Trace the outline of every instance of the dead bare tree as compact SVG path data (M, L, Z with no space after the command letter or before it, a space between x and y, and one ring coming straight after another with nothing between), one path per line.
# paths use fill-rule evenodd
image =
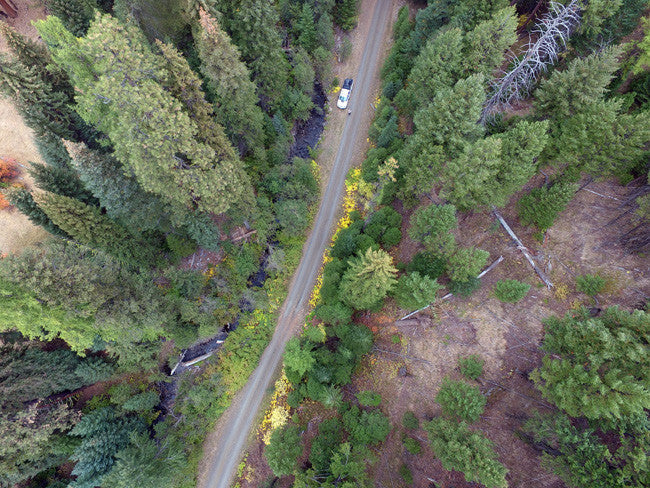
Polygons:
M525 99L529 94L530 90L541 74L557 61L559 53L565 49L567 40L579 25L581 20L581 12L578 0L573 0L566 5L554 2L549 5L549 10L537 23L529 39L525 54L520 57L516 55L511 51L507 54L508 61L506 70L502 71L502 76L492 83L492 94L485 104L480 121L484 123L494 112L498 107L509 107L513 101Z

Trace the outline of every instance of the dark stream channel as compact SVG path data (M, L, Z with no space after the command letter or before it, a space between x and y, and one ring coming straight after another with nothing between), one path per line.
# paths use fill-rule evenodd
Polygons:
M311 158L310 151L316 148L323 131L325 120L325 108L327 97L320 83L315 83L313 97L314 107L311 111L309 119L303 122L297 122L294 126L294 142L289 151L287 162L291 162L294 157ZM216 336L192 346L184 350L182 362L176 369L174 376L188 368L182 364L190 361L219 348L227 336L229 332L236 329L239 321L239 315L233 323L226 325ZM261 287L265 282L267 275L265 271L269 252L265 251L260 260L259 269L248 278L249 287ZM161 409L168 411L171 407L177 388L176 381L169 383L161 382L159 385L162 395ZM241 311L248 312L253 310L251 303L243 297L239 303Z

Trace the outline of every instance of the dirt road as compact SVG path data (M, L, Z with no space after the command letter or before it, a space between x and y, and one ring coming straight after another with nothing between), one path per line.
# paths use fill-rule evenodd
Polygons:
M285 345L304 322L306 308L321 262L323 252L330 239L343 191L345 178L351 163L355 142L366 139L365 124L361 123L371 102L371 82L379 68L380 53L387 34L392 11L392 0L377 0L373 11L360 11L361 15L373 16L358 71L354 79L354 88L350 104L352 112L347 118L334 163L314 224L313 230L304 248L302 259L291 283L287 298L281 311L276 330L256 369L229 409L220 420L211 451L206 453L199 479L199 486L205 488L229 488L250 432L255 425L263 399L280 364Z

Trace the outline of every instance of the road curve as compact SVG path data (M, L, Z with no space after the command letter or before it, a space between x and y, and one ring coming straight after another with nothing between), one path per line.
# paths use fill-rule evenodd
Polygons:
M367 138L365 133L358 133L363 114L363 107L368 107L371 102L370 83L378 69L379 56L388 26L392 8L392 0L377 0L373 12L362 12L361 15L372 15L372 20L358 72L354 80L354 88L350 103L351 113L347 118L334 164L314 223L313 230L303 250L303 255L293 279L279 317L277 326L271 341L263 354L257 367L231 407L226 425L221 425L222 431L218 433L215 448L207 456L212 455L212 459L203 459L208 466L206 475L198 483L203 488L228 488L234 477L236 468L239 463L249 435L253 427L265 395L280 364L285 345L303 323L309 298L321 264L323 253L330 240L343 191L345 178L350 166L355 141L359 138Z

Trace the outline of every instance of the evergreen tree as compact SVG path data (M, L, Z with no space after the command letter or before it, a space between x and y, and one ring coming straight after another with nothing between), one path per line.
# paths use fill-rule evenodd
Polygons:
M343 422L350 435L350 439L357 445L376 445L385 440L391 428L388 418L379 410L361 410L356 406L354 406L343 413Z
M481 434L470 430L465 422L459 423L441 418L437 418L424 425L432 450L445 469L459 471L463 473L467 482L477 482L489 488L504 488L508 486L506 480L507 469L499 462L490 441Z
M105 407L85 414L68 435L82 438L81 442L70 458L77 461L72 473L77 478L69 484L71 488L90 488L101 485L105 476L110 470L115 462L117 452L126 447L129 443L130 436L133 432L137 433L143 430L142 421L136 418L117 416L113 408Z
M70 429L78 420L79 414L71 409L65 404L59 404L50 408L44 408L39 402L31 405L26 409L15 414L4 411L0 412L0 486L14 486L23 482L45 470L65 462L69 454L64 442L61 441L61 435Z
M293 424L276 429L271 435L270 442L263 452L271 469L276 476L282 476L292 474L296 466L298 457L302 454L302 448L299 428Z
M462 248L458 249L449 257L447 267L447 274L451 280L458 282L465 282L477 276L485 265L489 256L487 251L472 247L470 248Z
M422 193L430 193L447 159L442 146L433 144L424 133L417 132L409 137L399 156L400 165L405 168L405 171L398 195L409 205L414 204Z
M60 195L45 192L34 195L34 199L53 222L77 241L103 250L123 261L131 261L150 262L154 259L152 251L145 243L135 241L134 237L124 228L104 215L95 207L89 206L78 200Z
M518 20L514 6L510 6L495 12L489 19L480 23L465 35L464 42L464 52L463 61L465 69L470 73L481 73L489 80L495 70L503 64L505 52L517 39L516 29Z
M41 208L35 201L31 193L24 188L17 188L4 192L8 200L13 205L22 213L28 217L30 221L36 225L43 227L47 231L54 235L65 237L69 237L68 234L58 227Z
M61 138L48 131L41 134L36 134L34 140L37 148L42 158L47 165L63 169L72 167L70 156Z
M405 275L400 278L394 293L397 302L400 307L405 309L412 310L418 309L434 302L436 298L436 294L440 287L436 280L422 275L416 271Z
M155 230L168 227L170 210L167 205L156 196L143 190L137 182L125 174L123 166L110 154L92 150L83 144L66 144L72 158L72 164L85 186L99 201L107 216L127 226L132 233L137 234L150 230Z
M102 486L106 488L131 488L135 486L142 488L159 488L173 485L175 479L182 470L187 461L180 447L170 446L168 442L159 447L155 439L151 439L147 434L136 434L131 436L129 445L115 454L115 463L110 471L102 480Z
M34 130L37 136L52 134L68 139L78 139L86 129L72 108L74 92L65 73L53 64L50 55L45 47L21 35L3 21L0 25L0 33L5 39L14 57L0 56L0 91L13 100L28 126Z
M100 203L84 186L78 175L72 169L52 166L32 162L29 171L30 175L34 178L35 183L40 189L79 200L91 206L96 206Z
M502 165L501 154L501 139L494 137L488 137L467 145L459 156L449 161L444 171L440 196L448 200L461 210L468 210L493 204L503 205L505 198L499 193L500 188L496 187L493 183L498 176Z
M518 203L518 212L520 221L524 225L534 225L543 233L552 226L559 213L563 211L574 196L578 186L564 181L558 181L548 187L535 188L521 198Z
M316 360L311 350L312 346L308 343L301 345L298 338L294 337L288 341L284 355L284 365L288 368L302 376L312 368Z
M85 35L90 23L94 16L94 12L97 7L96 0L46 0L46 6L50 13L60 18L66 28L76 36L79 37Z
M255 85L250 80L249 70L240 59L239 51L231 42L230 38L220 27L217 21L201 9L198 32L195 36L198 53L201 60L201 70L206 78L208 87L215 98L215 110L217 119L224 128L233 144L241 150L256 152L263 148L264 142L262 110L257 106L258 99L255 92Z
M313 7L308 3L304 3L302 9L300 16L297 20L296 27L295 27L298 33L297 43L309 52L316 48L317 38Z
M357 25L358 15L358 8L359 0L337 0L334 14L336 23L344 30L351 30Z
M629 313L616 307L609 307L600 317L591 317L585 308L574 314L567 314L564 318L552 317L545 322L546 332L543 343L544 350L551 355L544 356L542 367L531 375L544 397L553 402L572 417L584 416L590 419L616 419L641 413L650 407L650 359L647 338L650 331L650 315L639 310Z
M186 218L188 211L223 213L244 194L250 193L249 184L240 162L224 134L219 134L219 151L197 140L198 127L182 109L181 103L164 90L158 80L164 77L160 61L149 49L141 34L131 26L121 26L113 17L97 15L85 38L76 39L67 31L55 16L38 23L41 34L51 47L54 60L66 69L80 92L77 97L78 109L87 122L94 124L108 135L115 149L115 155L135 176L142 188L155 194L170 202L177 217ZM98 105L98 97L104 101Z
M432 204L420 208L412 215L408 232L411 239L421 243L428 249L443 255L453 251L455 244L455 239L451 231L457 228L456 207L452 205L441 205Z
M486 398L481 393L478 387L470 385L462 381L453 381L445 378L439 391L436 396L436 401L441 405L443 413L447 416L468 422L476 422L483 413L486 403Z
M417 112L414 118L417 132L421 134L434 144L443 146L449 156L455 155L462 151L467 142L475 140L484 134L484 129L478 122L485 98L485 94L482 86L484 80L482 75L475 75L466 79L460 80L451 88L443 88L437 91L431 103Z
M392 257L384 251L368 248L365 253L351 259L347 270L343 275L340 286L340 299L355 309L365 309L374 307L383 300L386 295L393 287L397 281L395 277L397 271L392 262Z
M243 59L251 70L253 79L259 85L259 92L264 104L272 109L277 109L288 85L289 71L289 64L282 48L282 39L278 28L279 16L275 4L264 0L213 0L207 3L215 4L216 9L223 15L220 19L224 28L240 51Z

